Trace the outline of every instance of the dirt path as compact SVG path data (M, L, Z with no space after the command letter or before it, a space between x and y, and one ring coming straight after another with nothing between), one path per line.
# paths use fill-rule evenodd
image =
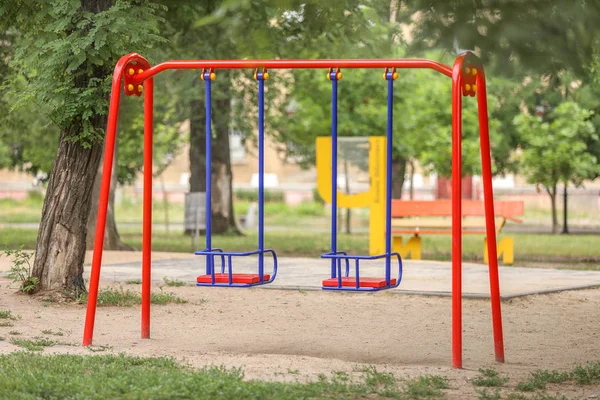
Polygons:
M106 347L105 351L146 356L172 356L196 366L217 365L243 367L247 377L274 380L314 379L318 373L330 373L336 370L350 371L358 364L373 364L402 378L425 374L444 375L450 379L449 398L461 398L476 391L470 381L480 368L493 367L508 375L514 384L535 369L569 369L576 363L600 360L600 289L575 291L516 299L503 303L503 312L507 363L503 365L494 362L489 301L464 300L464 371L451 370L450 317L450 298L392 295L382 292L375 294L360 294L271 290L180 287L164 288L190 301L186 305L152 306L152 340L139 340L139 307L123 308L98 308L94 344ZM85 306L48 304L16 293L3 284L0 290L0 310L8 309L22 317L11 327L0 327L0 354L20 349L9 343L10 331L18 331L23 338L43 337L42 330L65 331L65 336L53 338L76 346L61 345L47 348L44 352L92 353L80 347L85 311ZM600 388L573 388L577 396L600 393ZM134 290L140 290L138 285L125 285Z

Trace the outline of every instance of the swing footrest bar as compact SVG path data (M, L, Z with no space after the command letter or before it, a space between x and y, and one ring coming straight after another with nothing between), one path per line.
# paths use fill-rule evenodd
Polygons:
M259 250L247 252L225 252L221 249L214 248L194 252L198 255L206 256L207 262L207 273L197 277L197 286L245 287L255 286L270 283L275 279L277 272L277 265L278 265L276 253L271 249ZM263 256L267 253L271 255L273 260L273 274L262 274L262 280L259 266L259 273L232 273L232 257L243 257L259 255L259 264L264 261ZM216 273L215 262L215 258L221 258L221 271Z
M323 254L321 258L331 259L334 266L335 275L328 279L322 281L322 290L364 291L375 291L399 287L402 277L402 261L399 253L389 253L373 256L355 256L349 255L344 252L334 252ZM378 277L360 277L359 266L360 260L371 260L384 259L389 258L392 263L391 257L397 259L398 265L398 274L397 278L390 278L388 272L387 277L380 278ZM349 276L350 270L350 260L354 260L355 266L355 276ZM344 261L345 267L345 274L342 275L342 261Z

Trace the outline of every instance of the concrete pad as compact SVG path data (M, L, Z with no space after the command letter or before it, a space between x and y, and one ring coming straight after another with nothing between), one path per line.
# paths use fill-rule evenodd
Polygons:
M578 289L589 287L600 286L600 271L567 270L511 267L499 267L501 294L503 299L532 294ZM390 293L451 296L451 262L404 260L402 281L399 287L390 291ZM330 277L330 261L318 258L294 258L284 257L278 259L278 271L276 280L270 284L260 288L287 289L321 290L321 282ZM153 253L152 276L154 283L162 283L164 277L195 283L197 276L205 273L204 257L181 253ZM141 261L134 261L135 258L141 260L141 254L122 252L107 252L104 258L105 262L102 268L101 279L118 282L122 282L141 278ZM489 278L487 265L463 262L463 297L482 298L489 298ZM385 260L361 261L360 276L384 277ZM235 257L233 261L233 271L239 273L257 273L257 257ZM272 273L272 259L265 255L265 273ZM392 264L392 278L398 275L398 262ZM354 265L351 261L350 270L354 276ZM87 265L84 277L89 275L89 265Z

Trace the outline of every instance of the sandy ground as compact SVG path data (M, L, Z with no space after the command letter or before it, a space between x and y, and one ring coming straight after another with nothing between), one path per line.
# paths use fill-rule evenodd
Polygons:
M478 375L478 368L494 367L510 377L512 386L536 369L569 369L576 363L600 360L600 288L526 297L503 302L503 316L507 363L499 364L494 361L489 300L465 300L463 304L464 339L464 370L451 369L451 300L447 298L387 294L383 292L368 294L284 290L171 287L162 289L173 292L190 302L182 305L152 306L151 340L140 340L140 307L121 308L105 307L98 309L94 340L95 350L144 356L172 356L195 367L218 365L242 367L247 377L274 380L315 379L317 374L343 370L350 372L358 365L373 365L400 378L431 374L447 376L450 382L447 398L474 398L476 388L468 381ZM51 337L67 344L46 348L45 353L60 352L91 354L90 350L80 347L86 307L74 304L60 305L17 294L3 281L0 290L0 310L8 309L21 316L12 327L0 327L0 353L18 351L18 347L9 343L10 331L18 331L24 339L43 335L42 330L64 331L64 337ZM560 392L576 399L600 395L600 387L563 387ZM138 291L138 285L125 285Z

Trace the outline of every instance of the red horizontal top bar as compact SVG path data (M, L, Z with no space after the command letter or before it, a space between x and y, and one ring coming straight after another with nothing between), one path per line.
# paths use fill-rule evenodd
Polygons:
M290 69L299 68L312 69L321 68L325 69L330 68L396 68L400 69L411 68L419 68L432 69L450 77L452 76L452 68L434 61L425 59L332 59L328 60L177 60L167 61L152 67L141 74L134 77L134 82L138 83L144 80L152 77L163 71L173 69L202 69L206 68L221 69L253 69L257 68L278 69Z

